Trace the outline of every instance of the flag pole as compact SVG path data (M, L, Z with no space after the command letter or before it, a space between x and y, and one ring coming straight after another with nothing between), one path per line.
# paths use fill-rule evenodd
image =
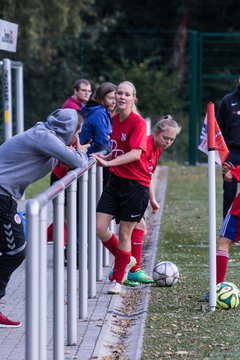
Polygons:
M207 105L207 124L208 132L207 130L208 138L208 190L209 212L209 271L210 275L209 279L210 283L210 292L209 305L211 311L215 311L216 307L216 195L215 172L215 123L214 104L210 102Z

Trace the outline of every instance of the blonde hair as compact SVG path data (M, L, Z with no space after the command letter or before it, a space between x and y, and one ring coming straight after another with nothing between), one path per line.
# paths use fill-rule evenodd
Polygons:
M117 91L120 85L125 84L131 87L133 91L133 95L135 99L132 107L132 112L133 112L140 115L140 113L136 105L138 101L137 98L136 93L136 89L134 85L134 84L129 81L124 81L120 83L119 83L117 87Z
M153 129L153 133L157 135L170 128L176 130L176 132L177 136L180 132L182 128L174 119L171 115L164 115L166 116L161 117L159 121L158 121Z

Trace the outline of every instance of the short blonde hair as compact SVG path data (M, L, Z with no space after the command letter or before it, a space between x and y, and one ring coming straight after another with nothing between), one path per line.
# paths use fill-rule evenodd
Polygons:
M177 136L180 132L182 128L174 119L173 116L169 115L165 115L159 119L152 131L156 134L159 134L166 130L170 128L176 130L176 132Z

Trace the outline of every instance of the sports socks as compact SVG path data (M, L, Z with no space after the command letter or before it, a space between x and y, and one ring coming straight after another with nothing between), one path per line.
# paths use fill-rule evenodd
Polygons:
M227 252L223 250L217 250L216 253L216 259L217 277L217 284L224 281L227 269L229 256L228 252Z
M144 234L144 230L138 229L134 229L132 233L131 240L131 251L133 258L134 256L137 262L135 266L131 268L130 272L132 273L139 269L140 268L142 253L142 243Z
M110 252L110 253L116 257L116 252L118 248L118 238L114 235L116 234L112 234L111 238L107 241L102 243Z
M116 280L116 282L122 284L122 282L125 272L126 267L130 261L131 253L123 250L117 249L116 252L115 259L115 263L113 271L112 280Z

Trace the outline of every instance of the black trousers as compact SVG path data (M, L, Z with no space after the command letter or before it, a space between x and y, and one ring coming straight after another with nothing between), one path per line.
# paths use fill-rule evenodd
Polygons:
M23 261L25 257L25 251L26 243L23 232L23 227L21 219L17 213L17 203L12 197L8 196L0 195L0 299L5 295L7 285L13 272L18 268Z
M237 182L234 178L231 182L223 181L223 217L224 219L233 201L236 196L237 192ZM230 153L226 161L231 163L236 166L239 165L240 165L240 154L231 152Z

